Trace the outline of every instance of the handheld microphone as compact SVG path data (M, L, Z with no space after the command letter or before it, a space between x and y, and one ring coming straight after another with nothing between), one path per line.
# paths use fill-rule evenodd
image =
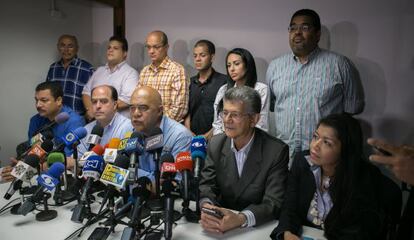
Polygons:
M37 155L41 161L42 161L48 152L52 151L53 147L53 143L52 140L48 139L46 139L40 144L36 144L34 145L20 157L23 157L29 155Z
M120 189L123 189L129 173L128 169L129 161L128 157L122 155L118 155L113 165L111 164L107 164L101 176L100 181L107 184L111 185Z
M55 116L54 120L38 129L39 130L36 130L34 135L36 134L52 128L53 127L57 124L61 124L67 121L70 117L68 113L66 112L61 112Z
M139 155L141 155L144 151L144 135L140 132L135 131L131 136L127 142L124 152L130 155L129 170L128 182L133 183L135 180L136 176L136 172L137 162L139 162L137 159Z
M80 163L83 163L91 156L94 155L98 156L102 156L105 150L101 145L97 144L91 150L84 153L79 160ZM84 164L80 164L82 165Z
M194 178L199 179L201 170L203 168L204 164L204 160L206 156L206 141L204 137L202 136L195 136L197 137L193 137L190 148L191 152L191 156L194 162Z
M106 162L113 163L117 157L119 149L120 141L122 141L118 138L113 138L109 141L107 149L105 147L104 157L103 157Z
M103 135L104 129L101 125L97 123L93 128L91 132L88 136L86 142L88 145L89 143L89 147L88 151L91 151L93 147L97 144L99 144Z
M159 200L160 194L160 167L159 163L160 159L160 155L162 151L164 142L162 130L158 127L157 127L150 130L145 140L145 150L150 153L154 155L153 156L155 163L155 167L154 174L156 191L155 195Z
M162 192L164 195L164 235L165 239L170 240L172 236L172 227L174 220L173 216L174 214L174 199L171 193L173 192L174 186L172 182L176 174L177 170L175 165L173 156L170 154L166 154L161 157L162 164L161 171L161 178L163 179L162 184Z
M47 164L49 168L55 163L57 162L64 163L65 161L65 157L63 153L59 152L54 152L50 153L47 157Z
M25 216L28 213L35 209L35 203L40 201L42 199L44 191L51 191L58 185L60 176L61 176L64 170L64 166L61 162L57 162L51 166L46 173L43 173L39 175L37 179L38 185L38 187L33 195L28 199L19 207L18 212L20 214Z
M40 143L40 144L46 139L52 140L54 136L52 130L48 129L43 132L41 132L35 135L31 138L29 142L30 146L32 146L36 144Z
M79 143L80 139L84 138L87 134L87 130L83 127L80 127L76 129L72 131L71 131L63 137L61 139L63 142L59 144L59 145L55 147L55 150L60 151L61 151L66 147L71 147L74 145L80 144Z
M183 196L183 200L187 202L189 201L189 175L190 173L193 169L193 162L191 158L190 152L181 152L177 155L175 165L177 170L182 173L182 182Z
M29 175L29 171L31 176L29 180L34 176L33 174L34 170L38 167L40 160L38 156L36 155L27 155L24 160L25 161L19 161L10 174L16 177L10 185L4 197L7 200L9 200L15 192L15 191L20 189L24 180L21 179L28 179L29 177L25 175Z

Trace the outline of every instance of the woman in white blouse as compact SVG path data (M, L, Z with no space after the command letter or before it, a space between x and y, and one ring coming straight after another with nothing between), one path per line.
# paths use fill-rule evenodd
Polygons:
M267 85L257 81L256 65L253 57L248 50L241 48L235 48L228 53L226 57L226 65L227 73L231 80L219 89L214 104L214 120L212 125L213 129L213 136L224 132L223 127L223 122L218 113L222 108L222 99L226 90L235 86L248 86L255 89L260 94L261 98L262 106L260 114L260 119L256 126L264 131L268 131L268 122L269 100L269 90Z

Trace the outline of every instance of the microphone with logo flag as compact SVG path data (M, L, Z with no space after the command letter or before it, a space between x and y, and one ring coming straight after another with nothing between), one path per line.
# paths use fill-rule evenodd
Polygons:
M44 210L36 215L36 220L41 221L47 221L52 219L57 216L57 212L54 210L49 210L47 204L47 199L49 194L45 194L45 190L49 192L56 188L60 181L59 180L64 170L64 166L61 162L56 162L49 168L47 172L39 175L37 179L38 187L34 194L25 201L20 207L18 211L20 215L25 215L35 209L35 204L43 199L44 206Z
M139 156L143 154L144 150L144 135L140 132L134 131L136 132L133 132L127 143L125 147L124 152L130 156L129 165L129 169L128 167L129 172L128 179L128 183L134 183L136 177L136 173L137 163L139 162L138 157Z
M101 125L97 123L93 128L90 134L87 136L86 143L89 144L89 148L88 151L91 151L93 147L97 144L99 144L103 135L104 129Z
M170 154L166 154L161 157L162 161L161 173L162 183L162 192L164 196L164 236L166 240L170 240L172 236L172 227L174 220L174 198L172 194L174 187L173 183L177 170L175 165L173 156Z
M200 172L204 165L204 161L206 156L206 141L204 137L202 136L195 136L192 140L190 148L192 160L193 160L194 172L194 187L195 197L196 209L196 213L199 217L200 213L200 209L199 202L200 198L199 194L199 190Z
M44 158L49 152L53 150L53 144L52 140L48 139L46 139L41 143L39 143L32 146L27 152L23 154L23 157L29 155L37 155L42 163L44 159Z
M83 166L85 162L89 157L94 155L95 156L102 156L104 154L105 150L101 145L97 144L91 150L84 153L79 160L79 164L82 166Z
M27 155L24 160L25 161L19 161L13 169L11 173L11 175L15 177L15 178L8 189L4 197L7 200L9 200L17 190L20 190L24 181L29 182L32 177L37 173L37 171L40 161L39 157L36 155Z
M32 137L29 142L30 146L32 146L36 144L40 143L40 144L46 139L52 140L54 136L52 130L48 129L43 132L40 132Z
M154 174L156 189L155 198L160 198L160 163L159 165L160 157L161 153L163 149L164 140L162 130L158 127L151 129L148 133L145 139L145 151L146 151L152 154L155 162L155 167Z
M61 138L62 142L54 148L56 149L54 150L62 152L65 147L71 148L74 146L75 149L74 154L77 152L76 149L76 147L79 143L80 139L84 138L87 134L87 130L83 127L79 127L72 131L71 131L67 134ZM73 157L76 159L76 156Z
M118 138L112 138L108 143L108 147L105 148L104 156L103 157L105 161L105 162L112 163L114 162L118 155L120 142L121 140Z
M104 161L102 156L95 155L91 155L86 161L83 167L82 173L82 177L87 178L86 182L83 188L79 203L76 206L74 210L72 215L71 220L75 222L82 223L83 219L91 216L90 201L90 190L92 185L94 181L98 181L103 170L104 166Z

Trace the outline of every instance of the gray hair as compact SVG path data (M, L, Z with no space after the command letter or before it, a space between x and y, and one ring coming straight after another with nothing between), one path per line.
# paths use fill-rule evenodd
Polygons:
M241 101L246 108L248 113L260 113L261 109L261 98L258 92L252 88L247 86L238 86L229 89L226 91L224 96L223 101Z

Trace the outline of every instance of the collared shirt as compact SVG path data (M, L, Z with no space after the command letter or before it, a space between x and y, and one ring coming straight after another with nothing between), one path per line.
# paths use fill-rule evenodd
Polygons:
M350 61L344 56L322 49L317 48L309 55L307 63L301 64L294 55L293 53L286 54L272 61L268 68L266 77L272 94L275 99L275 115L276 137L282 140L289 145L291 160L294 151L298 152L309 149L309 144L317 124L320 119L330 114L343 112L354 113L361 113L364 107L364 95L358 72Z
M269 101L269 89L267 85L257 81L254 88L259 94L261 98L261 107L260 118L256 126L257 127L267 132L268 130L268 123ZM224 132L224 127L222 119L218 114L218 106L220 102L223 98L227 89L227 84L221 87L218 92L214 104L214 120L212 125L213 129L213 136Z
M118 138L122 139L127 132L133 132L133 127L131 123L131 120L116 112L110 123L106 126L104 128L103 134L100 141L100 145L104 146L106 144L113 138ZM91 132L94 127L97 123L96 119L95 121L88 123L85 127L88 133L86 137L81 140L78 146L78 156L81 157L88 149L90 145L86 142L88 136Z
M192 139L192 135L190 131L181 124L175 121L164 115L161 120L160 127L163 133L163 149L161 155L168 153L172 154L175 158L178 153L182 152L189 151ZM138 177L142 177L145 176L149 178L154 182L155 161L154 163L153 155L145 151L139 158L139 162Z
M310 166L310 168L314 176L316 188L315 192L315 196L310 205L308 210L307 219L312 222L316 225L321 225L316 222L314 222L316 217L324 222L329 212L333 206L333 203L329 191L321 191L322 172L320 166L313 164L310 160L310 155L305 157ZM330 184L328 181L326 188L327 190Z
M212 72L208 79L202 84L199 80L199 75L192 77L190 81L190 92L189 109L189 113L191 117L191 131L197 135L204 134L212 128L212 124L214 119L214 102L218 91L220 87L227 83L228 79L228 76L217 72L212 68Z
M61 124L57 124L53 126L52 130L54 135L54 142L57 146L57 144L63 143L62 138L66 136L70 132L80 127L84 126L84 119L78 114L70 108L66 106L63 106L60 112L67 112L69 115L69 119L65 122ZM51 121L47 118L43 117L36 113L30 120L28 135L29 141L31 137L33 137L35 132L43 126L49 124ZM72 155L72 150L65 148L65 152L67 156Z
M82 92L83 88L93 73L93 66L88 62L79 58L75 57L69 64L65 70L62 60L56 62L51 64L47 75L46 81L56 81L61 83L63 89L64 95L63 100L63 104L71 108L79 114L83 114L85 111L82 100Z
M186 78L184 66L172 60L167 56L158 67L152 64L145 66L140 73L140 77L139 86L149 86L157 90L161 95L164 108L164 114L169 117L179 122L183 120L187 112L189 96L189 84Z
M117 90L118 94L118 99L128 104L130 103L130 99L132 94L138 83L138 75L137 71L126 63L126 60L116 65L112 71L107 64L98 68L94 73L88 82L85 86L82 93L89 96L91 95L91 90L96 87L102 85L108 85L112 86ZM129 118L129 110L125 110L121 112L124 116Z
M254 132L251 138L248 143L239 150L237 150L234 144L234 140L232 138L231 141L231 149L232 151L235 155L236 163L238 171L239 177L242 177L242 173L245 162L248 154L253 143L253 140L255 135ZM241 227L250 227L255 225L256 223L255 217L253 213L249 210L244 210L240 212L242 213L246 216L247 222L246 221L247 224Z

